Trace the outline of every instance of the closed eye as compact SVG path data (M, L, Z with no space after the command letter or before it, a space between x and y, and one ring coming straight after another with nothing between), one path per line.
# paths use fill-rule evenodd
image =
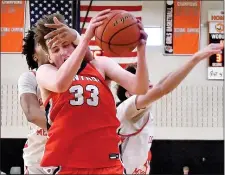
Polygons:
M59 52L59 48L58 47L54 47L52 48L51 49L52 53L56 53Z
M71 44L67 42L64 42L62 45L64 48L69 46Z

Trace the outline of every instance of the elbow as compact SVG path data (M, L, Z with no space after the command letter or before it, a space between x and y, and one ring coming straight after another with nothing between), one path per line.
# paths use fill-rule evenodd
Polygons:
M55 85L55 89L56 87L55 91L58 93L62 93L68 90L69 86L68 84L67 86L67 84L60 81L57 81Z
M31 117L27 117L27 121L31 123L35 124L35 118Z
M135 94L139 95L143 95L147 93L149 89L149 81L145 81L147 82L138 83L136 87L135 88L135 92L136 90Z
M148 88L149 87L140 89L138 93L140 94L138 95L143 95L147 93L148 92Z
M143 87L138 87L134 89L134 93L138 95L143 95L147 93L148 91L148 86L141 86Z

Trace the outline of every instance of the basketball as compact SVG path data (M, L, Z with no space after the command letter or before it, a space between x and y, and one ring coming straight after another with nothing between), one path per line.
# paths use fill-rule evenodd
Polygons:
M104 20L104 23L95 30L95 37L96 43L103 51L107 53L111 56L123 56L123 55L132 51L135 49L139 41L140 37L140 30L138 26L138 22L136 18L130 13L126 11L122 10L112 10L109 14L108 18Z

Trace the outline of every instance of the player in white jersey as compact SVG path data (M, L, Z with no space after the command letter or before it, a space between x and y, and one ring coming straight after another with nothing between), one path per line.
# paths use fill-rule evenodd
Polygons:
M117 108L117 116L121 123L121 125L118 131L122 138L121 151L122 160L124 164L127 174L149 174L150 170L150 157L151 153L149 153L151 147L154 134L154 119L151 113L151 106L153 102L159 99L170 92L175 89L194 67L202 60L208 58L213 54L220 53L223 48L223 44L211 44L194 54L190 60L182 66L162 79L159 83L154 86L150 83L148 92L144 95L135 95L129 92L122 87L118 85L117 94L120 101ZM136 70L135 66L130 66L126 69L131 73L136 74Z
M22 74L19 78L18 83L18 87L20 103L24 113L30 125L30 132L27 137L27 141L26 142L23 150L24 168L24 174L46 174L39 166L42 156L47 137L46 128L46 124L45 111L40 108L42 104L40 94L38 91L36 79L35 74L35 69L39 66L47 62L47 58L45 53L39 45L35 43L34 38L34 34L33 30L29 30L25 38L24 37L23 53L26 57L27 62L28 66L31 71L26 72Z
M42 109L42 102L39 89L37 85L35 74L35 69L44 64L48 62L45 52L40 45L35 42L34 36L35 34L33 30L29 30L28 33L24 39L23 53L26 57L27 62L28 66L31 71L26 72L21 75L18 81L19 97L21 106L30 124L31 130L27 137L27 141L23 150L23 156L25 169L24 170L24 174L53 174L53 168L44 168L40 167L40 164L47 139L47 127L45 113L44 109ZM59 20L56 18L54 19L57 26L53 26L58 29L51 33L49 33L47 37L51 37L53 41L49 44L53 44L54 41L67 42L72 42L76 45L79 43L80 37L76 30L70 28L63 24L59 22L61 16L58 16ZM86 59L89 60L93 59L92 55L89 50L86 55Z

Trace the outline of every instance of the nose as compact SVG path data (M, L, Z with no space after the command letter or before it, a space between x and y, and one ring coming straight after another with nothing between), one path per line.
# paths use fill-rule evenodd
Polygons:
M67 49L61 48L60 53L61 56L67 56L68 54L68 53Z

